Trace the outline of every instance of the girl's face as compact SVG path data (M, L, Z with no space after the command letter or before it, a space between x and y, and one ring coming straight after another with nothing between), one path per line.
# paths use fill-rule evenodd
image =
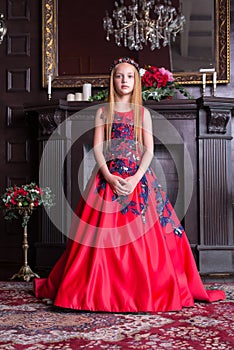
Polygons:
M118 95L120 96L124 96L132 94L132 93L134 86L135 77L134 68L131 64L125 63L121 63L116 66L114 74L114 83L115 89Z

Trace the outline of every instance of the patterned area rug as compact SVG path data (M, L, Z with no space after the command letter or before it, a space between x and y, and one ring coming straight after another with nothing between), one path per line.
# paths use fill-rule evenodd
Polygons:
M66 350L89 349L97 350L104 349L110 350L131 349L142 349L146 350L157 349L171 350L169 349L186 350L202 349L233 350L234 346L233 332L234 328L234 283L205 285L210 288L219 288L225 290L227 297L225 301L210 304L198 303L192 308L186 308L179 312L172 312L152 314L147 313L127 314L77 312L69 310L62 311L39 301L32 295L32 284L25 282L0 282L0 349L9 350L17 349L38 350L62 349Z

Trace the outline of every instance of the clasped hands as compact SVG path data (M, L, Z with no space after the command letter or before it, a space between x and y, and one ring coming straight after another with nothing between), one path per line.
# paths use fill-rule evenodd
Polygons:
M130 176L130 177L124 179L118 176L112 174L107 180L111 187L114 193L118 195L119 196L123 196L130 195L134 190L138 182L136 178L134 176Z

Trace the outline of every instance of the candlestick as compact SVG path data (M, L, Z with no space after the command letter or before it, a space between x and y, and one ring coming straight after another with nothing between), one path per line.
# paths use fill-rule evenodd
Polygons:
M52 76L50 75L48 75L48 98L50 101L51 97L52 83Z
M213 76L213 96L216 96L216 92L217 80L217 73L218 72L214 71Z
M200 71L202 74L203 72L202 77L202 95L204 96L206 93L206 73L210 73L215 72L215 68L201 68Z
M11 277L11 279L17 279L15 278L21 279L21 277L24 281L29 282L31 278L40 278L38 277L40 276L33 272L28 264L28 247L29 249L28 240L27 225L31 215L32 215L33 211L33 207L20 207L19 205L18 212L21 216L22 215L24 231L23 236L23 241L22 245L24 256L24 263L23 265L18 272Z

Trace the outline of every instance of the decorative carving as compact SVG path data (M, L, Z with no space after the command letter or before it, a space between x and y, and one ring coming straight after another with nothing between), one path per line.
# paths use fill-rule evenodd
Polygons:
M230 112L220 111L214 110L210 110L207 117L208 117L207 125L208 131L208 133L218 133L225 134L227 130L226 128L229 120L230 118Z
M58 126L64 120L65 116L63 111L56 109L54 113L54 111L46 111L40 112L38 120L40 125L42 129L42 134L45 135L51 135L53 132Z
M57 88L76 87L82 87L87 81L92 84L93 87L103 87L108 86L109 81L109 77L106 75L102 75L104 76L98 76L94 77L90 76L60 76L53 79L53 87Z
M46 88L48 75L52 75L53 79L52 86L57 88L78 87L82 86L85 83L90 83L95 87L106 87L108 84L108 79L107 75L100 73L99 75L89 76L79 75L81 76L70 76L58 75L58 63L56 58L58 49L57 34L57 0L43 0L42 5L42 85ZM230 80L230 6L230 0L214 0L215 4L216 22L215 21L216 35L216 59L217 83L228 83ZM175 80L184 84L201 84L201 72L179 72L174 74ZM212 76L210 73L207 77L207 83L212 83Z
M173 119L179 120L180 119L196 119L196 113L185 111L176 112L170 111L171 112L165 111L160 111L160 114L164 115L168 120ZM153 114L152 117L153 118L154 118ZM156 114L156 118L157 120L157 116Z
M217 33L216 34L218 38L216 42L216 57L219 67L218 74L218 78L220 81L220 83L225 83L230 81L230 1L222 0L217 2L216 3L216 11L217 21L218 25L216 29Z

